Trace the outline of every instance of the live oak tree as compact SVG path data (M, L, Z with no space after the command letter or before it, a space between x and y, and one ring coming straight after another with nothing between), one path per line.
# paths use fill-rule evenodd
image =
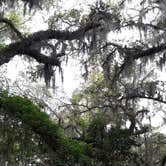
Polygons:
M55 87L54 80L54 73L57 66L63 74L62 63L71 57L73 58L77 57L81 59L80 62L84 69L83 77L88 80L95 69L98 73L103 73L100 82L88 89L86 95L79 98L84 101L90 101L84 105L77 105L79 102L71 103L73 107L79 108L86 107L91 115L90 120L84 130L77 124L75 129L70 134L84 142L70 140L60 134L59 129L59 125L64 130L64 124L56 125L50 120L48 115L40 111L39 107L32 104L28 99L15 96L5 95L2 91L0 105L2 110L29 126L34 133L38 134L42 141L45 143L55 152L59 151L64 160L69 165L85 163L91 164L95 161L102 162L104 157L107 159L108 156L100 157L100 151L96 151L96 156L92 153L88 154L92 149L87 151L89 143L98 150L99 142L102 146L106 146L105 142L110 141L111 137L104 129L109 124L113 125L112 129L110 133L117 129L113 135L117 138L117 133L122 134L122 141L124 138L123 132L127 130L128 134L128 138L132 143L117 150L119 156L122 160L129 156L130 148L134 143L130 136L143 134L148 131L146 126L145 128L140 120L148 113L148 108L139 109L139 100L144 99L164 104L166 103L165 96L165 84L163 80L154 79L153 68L164 69L165 62L166 58L165 53L166 46L165 39L165 21L166 5L164 0L157 1L153 0L141 0L137 2L124 0L115 1L103 1L99 0L90 7L88 14L80 14L82 9L74 9L67 11L57 11L58 7L56 1L52 0L45 1L39 0L25 0L19 1L5 0L1 0L0 21L0 65L2 66L10 61L16 56L26 56L30 63L35 61L39 64L35 68L37 71L30 73L35 77L44 77L45 81L47 87L51 86ZM48 29L32 33L24 31L16 11L19 8L22 18L30 17L32 12L45 11L49 12L53 9L53 13L48 20ZM93 135L94 127L101 123L102 132L97 135ZM104 164L113 164L117 154ZM132 156L135 165L140 163L137 161L139 156ZM94 114L94 110L99 112L100 118L93 118ZM131 124L126 130L122 129L128 120ZM159 162L164 165L165 159L164 155ZM101 118L106 113L109 118L105 120ZM82 134L87 130L87 135L82 140ZM101 138L101 134L106 135L106 139ZM126 147L128 154L123 153ZM127 37L130 33L133 39ZM149 164L143 162L140 164ZM110 142L110 146L114 143ZM95 132L98 132L98 127ZM52 85L49 83L53 81ZM98 139L94 140L96 136ZM87 98L90 94L90 98ZM108 147L108 153L110 152Z

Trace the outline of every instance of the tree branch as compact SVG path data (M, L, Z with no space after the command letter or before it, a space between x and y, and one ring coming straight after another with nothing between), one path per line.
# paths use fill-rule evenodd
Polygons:
M33 34L27 37L26 41L24 41L28 43L26 44L32 45L33 43L45 40L53 39L62 40L71 40L82 39L80 38L84 37L85 33L88 31L99 27L100 25L101 24L97 23L90 22L76 30L71 32L69 31L64 31L54 30L50 29L45 31L40 31Z
M20 39L24 39L21 33L15 26L12 21L6 18L0 18L0 23L4 23L8 25L17 35Z
M119 100L129 99L133 99L138 98L147 99L159 102L165 104L166 104L166 101L162 100L158 98L156 98L149 96L140 95L138 94L139 95L134 94L129 96L123 97Z
M76 40L81 38L84 37L85 33L90 30L96 28L100 26L100 24L98 23L87 23L86 25L73 32L67 31L52 30L50 29L45 31L41 31L34 33L26 38L14 43L9 44L7 47L0 51L0 65L7 63L16 55L21 55L25 54L37 60L38 62L42 63L46 64L45 63L53 65L59 65L59 63L58 59L51 57L45 56L41 54L35 50L31 50L31 46L36 43L39 42L46 40L54 39L61 40Z
M151 56L152 55L160 52L166 49L166 43L164 43L156 47L154 47L147 49L135 54L134 56L133 54L133 59L137 59L142 58L147 56Z
M135 22L133 20L129 21L126 23L127 24L122 27L133 26L144 29L149 27L155 29L153 30L157 30L166 31L166 28L156 25L145 23L139 22Z
M36 50L25 49L23 53L35 59L36 60L40 63L50 64L51 65L60 66L60 62L59 59L58 59L55 57L49 57L42 54Z
M154 47L141 51L135 51L135 53L133 52L128 52L128 54L124 60L124 61L118 69L120 69L115 73L114 77L113 81L114 80L119 77L122 72L123 72L125 68L128 64L128 60L131 61L136 60L140 58L151 56L155 54L165 50L166 48L166 43L162 43L164 44L160 44L159 46ZM130 50L129 48L128 51Z

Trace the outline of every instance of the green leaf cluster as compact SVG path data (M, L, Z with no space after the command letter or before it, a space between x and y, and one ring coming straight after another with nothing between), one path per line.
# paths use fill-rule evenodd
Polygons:
M11 11L8 16L9 20L11 20L13 22L17 29L18 28L19 30L20 26L21 22L20 23L21 19L19 13L15 11Z

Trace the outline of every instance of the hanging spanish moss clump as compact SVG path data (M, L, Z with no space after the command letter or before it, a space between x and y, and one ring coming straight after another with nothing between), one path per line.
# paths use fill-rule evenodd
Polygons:
M51 88L50 87L54 90L56 89L56 68L53 66L49 64L42 64L37 66L36 67L36 71L33 73L32 73L34 76L35 77L38 79L39 78L44 78L45 83L47 88ZM58 66L59 70L59 75L61 76L61 80L63 84L63 71L61 67L62 66Z
M51 65L47 64L45 64L44 67L44 80L45 78L46 87L50 87L50 82L54 72L53 73L53 69Z
M157 66L160 68L161 72L165 66L166 62L166 52L164 52L160 57L158 61L156 62Z
M19 0L21 1L15 0L0 0L0 7L2 6L6 6L4 5L8 4L6 5L10 8L16 7L14 6L19 6L20 3L18 2L23 2L23 5L24 15L27 11L28 9L29 13L32 9L42 9L44 2L43 0ZM50 1L52 0L47 0Z
M119 18L120 18L120 14L117 7L113 6L115 4L111 4L112 6L106 3L101 0L98 0L95 4L91 6L91 10L89 15L87 19L88 21L89 22L98 23L101 25L100 26L87 32L86 32L82 48L84 55L87 53L87 57L83 59L83 63L85 72L82 76L86 79L88 78L89 70L89 66L93 66L96 70L101 63L104 71L106 78L109 79L110 71L111 70L110 65L112 62L113 57L114 59L114 53L112 53L112 51L114 52L111 47L111 53L109 53L110 49L106 46L108 41L108 34L113 31L119 30L120 23ZM98 69L101 70L101 69L102 68Z
M107 36L110 31L114 31L119 29L120 24L119 17L120 19L120 14L116 11L111 9L110 6L105 3L101 1L97 1L95 5L91 7L91 12L90 12L88 20L91 22L98 23L100 23L100 26L97 28L92 30L87 33L87 40L89 41L90 47L89 45L89 50L90 54L96 54L100 48L100 46L104 44L107 40Z
M30 10L32 7L41 7L43 2L43 0L21 0L24 4L29 6ZM18 3L18 0L0 0L0 5L5 4L7 4L11 6L11 7L15 5L14 4Z

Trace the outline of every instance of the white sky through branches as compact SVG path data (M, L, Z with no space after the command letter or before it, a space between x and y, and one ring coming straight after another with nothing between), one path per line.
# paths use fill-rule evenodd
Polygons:
M57 73L57 78L56 83L59 88L64 90L65 93L69 96L71 96L72 92L77 88L79 88L81 82L80 73L80 68L79 61L77 60L69 59L69 60L68 64L63 66L64 70L64 82L62 86L60 79L60 77ZM44 30L48 29L47 23L44 23L44 19L46 21L48 17L45 12L41 11L38 11L30 22L26 23L26 25L30 27L30 32L35 32L40 30ZM96 1L94 0L76 0L61 0L58 2L57 0L57 5L59 5L59 9L57 10L67 10L75 8L76 9L87 6L87 4L92 4ZM12 79L13 81L17 77L20 71L20 70L24 70L25 65L26 67L26 63L24 64L20 58L16 57L15 57L13 61L9 62L8 67L8 77ZM161 113L159 113L151 119L154 126L159 126L163 123L162 122L161 120L164 115ZM129 41L130 37L131 38L133 39L133 34L131 33L126 34L125 32L125 35L119 34L119 38L125 39L127 35ZM166 81L165 73L164 75L163 73L158 71L159 79L162 80ZM109 36L110 39L115 38L115 36ZM63 9L61 8L63 5ZM136 34L135 37L136 39Z

